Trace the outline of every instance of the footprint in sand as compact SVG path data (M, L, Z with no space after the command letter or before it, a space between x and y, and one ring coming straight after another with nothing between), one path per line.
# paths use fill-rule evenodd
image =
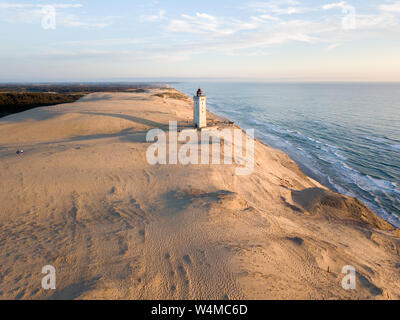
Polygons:
M117 235L118 239L119 253L119 255L125 255L127 253L128 249L128 244L125 237L122 235Z
M117 191L117 189L114 185L110 190L109 194L110 193L112 195L116 195Z
M167 262L168 266L168 279L169 277L168 284L170 289L176 297L183 299L190 298L190 291L191 283L188 271L185 265L191 265L192 261L189 255L185 255L182 262L178 261L174 261L169 253L164 254L164 258Z
M189 255L187 255L187 254L183 256L183 260L188 264L191 265L192 263L192 261Z

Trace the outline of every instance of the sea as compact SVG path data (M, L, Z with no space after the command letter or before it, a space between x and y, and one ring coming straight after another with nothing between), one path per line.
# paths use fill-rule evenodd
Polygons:
M276 83L183 82L170 85L190 96L194 95L199 87L207 97L207 106L210 111L233 121L244 129L254 129L256 138L270 146L286 152L299 166L305 173L335 191L357 198L377 214L393 225L400 228L400 83Z

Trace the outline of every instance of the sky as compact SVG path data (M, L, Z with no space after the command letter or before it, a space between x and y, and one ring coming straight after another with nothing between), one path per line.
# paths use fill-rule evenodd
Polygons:
M349 1L331 0L297 0L245 1L227 0L132 0L90 0L24 0L8 1L0 0L0 82L43 81L134 81L138 80L169 81L199 78L242 81L400 81L400 1L388 0L353 0Z

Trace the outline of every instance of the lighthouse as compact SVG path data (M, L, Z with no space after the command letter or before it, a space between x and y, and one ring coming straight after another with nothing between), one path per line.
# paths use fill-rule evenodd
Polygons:
M196 129L197 128L202 128L207 126L206 111L206 96L204 95L203 94L201 89L198 89L196 96L193 97L194 104L193 109L194 112L193 117L193 123Z

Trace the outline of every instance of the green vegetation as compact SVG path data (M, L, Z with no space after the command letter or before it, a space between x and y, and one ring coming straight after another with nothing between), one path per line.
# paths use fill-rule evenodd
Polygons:
M154 96L162 98L169 98L177 100L188 100L189 98L189 97L185 95L178 92L168 92L168 91L166 92L159 93L152 95Z
M19 112L25 111L32 108L73 102L87 94L97 92L126 92L143 93L153 88L161 88L165 89L165 85L153 84L117 83L51 83L49 84L0 84L0 117Z
M69 94L47 93L0 93L0 117L19 112L25 111L29 109L42 106L46 106L73 102L84 96L84 94Z
M148 84L141 84L107 83L85 83L81 84L77 83L67 83L65 84L0 84L0 92L8 93L12 92L29 93L39 92L44 93L62 93L66 94L75 93L82 93L105 92L138 92L136 93L144 92L148 89L153 88L162 88L166 87L162 85Z

